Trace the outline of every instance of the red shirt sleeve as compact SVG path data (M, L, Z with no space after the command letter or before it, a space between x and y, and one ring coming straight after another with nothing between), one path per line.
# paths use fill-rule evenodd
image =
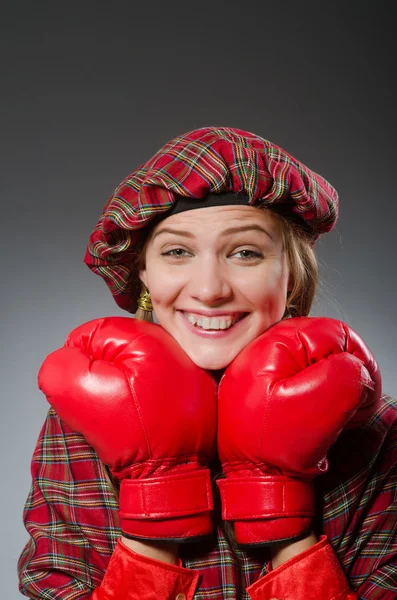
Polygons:
M320 541L309 549L297 555L282 565L261 578L247 589L252 600L269 600L274 598L278 600L329 600L353 600L358 597L351 589L343 571L334 553L325 536L321 536Z
M189 570L182 567L165 563L137 554L127 547L119 540L111 559L101 586L92 594L92 600L152 600L156 598L163 600L192 600L197 586L199 575L198 571Z

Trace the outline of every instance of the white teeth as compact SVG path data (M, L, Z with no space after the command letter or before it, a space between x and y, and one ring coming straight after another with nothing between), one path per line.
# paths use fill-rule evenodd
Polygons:
M206 317L203 317L201 320L200 317L197 321L197 325L202 328L207 330L210 329L211 319Z
M185 313L185 315L188 321L193 325L197 324L196 323L196 320L194 316L190 314Z
M184 313L186 318L191 324L206 330L224 330L229 328L238 320L238 316L233 318L229 316L211 317L197 316L190 313Z

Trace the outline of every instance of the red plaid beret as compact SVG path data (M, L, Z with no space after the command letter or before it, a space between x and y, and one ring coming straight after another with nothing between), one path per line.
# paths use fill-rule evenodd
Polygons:
M197 199L203 198L210 194L230 192L247 195L251 205L273 209L298 222L310 233L314 241L319 235L332 229L338 216L338 196L336 191L325 179L302 164L278 146L254 134L237 129L222 127L208 127L195 130L179 136L168 143L149 160L124 179L107 202L87 245L84 261L93 272L103 277L120 307L130 312L135 312L140 290L136 264L136 257L145 234L145 226L155 217L169 210L180 196Z

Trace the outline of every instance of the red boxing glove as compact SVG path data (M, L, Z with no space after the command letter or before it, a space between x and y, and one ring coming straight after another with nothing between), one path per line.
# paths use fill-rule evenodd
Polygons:
M209 470L205 467L214 454L216 439L216 385L210 374L196 366L172 337L159 325L122 317L109 317L88 322L76 328L68 337L65 346L49 355L39 371L39 386L60 417L72 428L82 434L93 447L103 462L110 467L113 475L120 480L120 523L123 534L133 539L181 542L193 542L212 533L211 511L213 506Z
M345 324L330 318L295 318L279 322L247 346L229 366L220 382L218 397L218 449L226 478L218 481L223 507L223 519L234 521L236 541L242 545L262 545L299 538L309 531L315 510L312 478L328 470L327 452L345 426L357 426L369 417L381 395L381 380L378 366L372 354L357 334Z

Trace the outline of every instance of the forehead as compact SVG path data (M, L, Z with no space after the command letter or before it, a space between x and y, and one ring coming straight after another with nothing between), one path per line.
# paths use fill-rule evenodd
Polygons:
M156 225L153 231L153 234L165 228L172 227L198 234L202 231L209 233L212 232L219 233L223 230L241 225L253 224L257 224L267 229L273 233L279 232L280 228L280 223L277 217L269 210L259 208L251 206L216 206L189 210L169 216Z

